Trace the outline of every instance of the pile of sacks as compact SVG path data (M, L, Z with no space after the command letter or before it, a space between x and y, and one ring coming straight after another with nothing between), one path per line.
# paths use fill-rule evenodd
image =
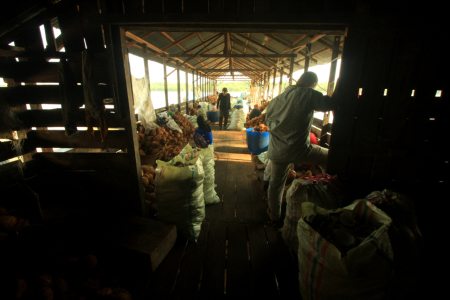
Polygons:
M164 161L158 160L154 175L153 177L151 169L149 172L154 182L153 187L149 185L145 186L147 199L146 203L150 216L157 216L158 220L176 225L178 233L187 239L193 240L197 240L200 233L201 225L205 217L205 205L219 203L220 200L215 191L214 149L212 145L207 148L199 150L186 145L180 154L169 161ZM153 181L149 179L150 184ZM155 192L149 192L153 189Z

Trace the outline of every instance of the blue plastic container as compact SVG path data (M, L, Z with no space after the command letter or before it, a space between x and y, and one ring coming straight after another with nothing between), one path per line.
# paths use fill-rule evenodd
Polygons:
M207 113L207 119L211 122L218 122L219 120L219 111L210 111L208 112Z
M256 132L250 131L254 129L255 128L251 128L247 129L247 139L248 151L255 154L259 154L268 150L269 140L269 132Z

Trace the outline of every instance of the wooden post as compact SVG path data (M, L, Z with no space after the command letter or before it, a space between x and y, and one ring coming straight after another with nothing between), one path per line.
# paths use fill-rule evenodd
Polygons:
M127 43L125 37L125 30L117 26L105 27L105 30L112 41L107 41L113 56L114 64L116 95L118 102L121 107L121 117L125 127L127 147L127 152L126 156L128 168L123 171L128 173L126 177L130 181L126 183L128 193L131 210L134 214L143 215L145 207L145 194L142 181L138 137L136 127L136 121L133 106L133 98L132 91L131 76L129 67Z
M334 39L333 52L332 50L330 73L328 85L327 90L327 95L331 95L333 93L334 87L335 76L337 65L337 60L339 53L340 40L340 36L335 36Z
M56 52L56 43L51 22L50 20L45 20L44 22L44 26L46 38L47 46L46 50L50 52Z
M282 88L282 83L283 71L283 67L281 67L280 70L280 77L279 90L279 94L281 94Z
M195 82L195 72L196 71L192 70L192 78L193 94L193 102L195 102L196 98Z
M334 87L335 76L337 65L337 60L339 53L340 40L340 36L335 36L334 39L333 49L331 59L330 73L328 85L327 90L327 95L331 95L333 93ZM320 139L320 145L324 147L329 143L329 137L328 133L331 133L331 124L329 124L330 113L329 111L324 114L321 136Z
M289 81L289 85L292 85L293 72L294 64L294 58L290 58L290 68Z
M148 57L147 46L145 43L142 48L142 53L144 62L145 76L145 77L149 82L150 83L149 73L148 62Z
M177 84L178 100L178 111L181 112L181 95L180 78L180 68L178 68L177 71ZM180 63L181 62L177 62L177 66L179 67Z
M188 76L188 69L185 69L185 75L186 81L185 79L186 89L186 104L185 102L186 108L186 114L189 114L189 93Z
M310 61L311 55L311 45L309 42L306 47L307 57L306 55L304 67L305 72L307 72L309 68Z
M271 70L268 71L267 84L267 100L269 99L270 85L270 80Z
M164 58L163 58L164 76L164 85L165 95L166 109L169 110L169 106L168 91L167 75L167 71L166 68L167 64L167 60Z
M272 93L272 100L275 96L274 94L275 92L275 85L276 77L277 69L275 65L274 70L273 84Z

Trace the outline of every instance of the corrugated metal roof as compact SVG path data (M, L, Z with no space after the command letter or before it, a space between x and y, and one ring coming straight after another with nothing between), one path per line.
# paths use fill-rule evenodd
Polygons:
M230 33L231 49L231 54L284 54L299 53L298 57L294 59L294 72L304 69L305 57L307 55L305 45L311 41L311 57L310 66L326 64L330 62L332 53L331 48L334 42L334 36L328 36L324 35L318 36L294 34ZM149 59L156 62L163 63L163 59L158 53L173 54L223 54L227 33L207 32L150 32L139 30L141 31L130 31L127 37L130 47L129 52L142 57L142 50L143 40L147 45ZM242 74L252 77L258 76L271 68L275 65L285 67L284 73L289 71L290 58L265 58L258 57L254 58L232 58L233 69L247 69ZM185 63L189 69L209 69L213 70L224 69L230 69L230 58L197 57L193 58L184 57L176 58L170 57L166 63L170 66L175 67L177 63ZM208 75L225 75L226 73L216 73L209 71ZM343 38L341 38L340 52L343 48Z

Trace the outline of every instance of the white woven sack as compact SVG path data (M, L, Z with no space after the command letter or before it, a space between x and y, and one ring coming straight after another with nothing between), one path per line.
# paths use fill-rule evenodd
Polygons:
M202 149L199 151L195 151L185 154L184 159L188 161L196 158L200 158L202 162L203 168L205 174L205 178L203 184L203 189L205 205L213 204L221 202L215 190L215 172L214 165L215 167L214 154L214 147L211 145L209 145L208 148Z
M237 109L232 113L230 125L226 128L229 130L244 130L245 128L244 124L246 119L246 116L244 111L242 110L244 109Z
M203 191L204 172L201 160L197 158L188 162L189 165L182 167L172 166L179 161L184 163L186 162L179 155L168 163L157 160L155 193L156 193L158 208L158 216L159 220L176 225L178 233L188 239L196 241L200 233L202 223L205 217L205 207Z
M267 164L268 160L269 160L267 156L267 151L265 151L258 155L258 159L264 164Z
M343 299L350 300L371 300L386 299L389 289L389 285L392 278L392 273L393 254L387 231L392 221L386 214L367 201L363 200L345 207L335 210L327 210L308 202L302 204L303 217L298 223L299 252L298 250L300 292L303 300ZM355 218L366 220L374 225L377 229L371 234L358 246L348 251L347 256L343 257L337 248L326 240L305 221L310 221L317 214L327 216L331 212L337 212L345 209L352 210Z

